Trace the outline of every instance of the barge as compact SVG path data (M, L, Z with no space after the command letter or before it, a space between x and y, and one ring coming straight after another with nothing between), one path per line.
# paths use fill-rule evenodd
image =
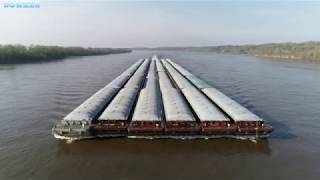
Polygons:
M271 126L266 124L264 120L218 90L209 84L195 76L190 72L178 64L167 58L163 58L159 59L157 55L150 58L140 59L107 85L94 94L71 112L55 125L52 130L54 136L59 139L65 139L72 140L101 137L131 137L154 138L216 138L223 137L245 139L249 139L266 138L274 130Z
M140 92L139 97L137 101L136 107L133 114L132 120L128 129L129 133L129 136L156 136L163 135L164 123L163 125L162 106L162 100L156 70L155 57L153 57L149 67L144 86Z
M94 127L93 127L96 135L102 135L106 134L117 135L125 135L129 132L127 130L129 125L128 121L130 113L132 109L135 100L138 94L138 89L133 88L123 88L117 95L114 99L106 109L100 116L98 119L98 124Z
M170 135L199 135L200 129L200 127L195 118L190 108L185 100L181 94L177 89L173 88L167 88L162 90L162 94L164 105L164 109L166 121L165 126L165 134Z

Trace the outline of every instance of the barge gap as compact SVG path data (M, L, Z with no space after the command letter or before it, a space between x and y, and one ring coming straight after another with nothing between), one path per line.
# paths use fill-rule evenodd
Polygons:
M190 72L178 64L167 58L159 58L155 55L154 57L139 60L107 85L98 91L67 115L53 127L52 132L54 136L59 139L75 140L102 137L108 138L115 137L144 138L176 138L180 139L209 138L227 138L250 139L266 138L274 129L270 126L265 124L264 120L221 92L217 89L195 76Z

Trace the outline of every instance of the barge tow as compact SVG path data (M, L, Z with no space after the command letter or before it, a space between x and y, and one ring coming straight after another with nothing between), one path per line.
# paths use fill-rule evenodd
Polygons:
M107 85L94 94L71 112L55 125L52 129L53 136L58 139L74 140L103 137L156 138L164 138L187 139L202 138L206 139L211 138L226 138L251 139L266 138L274 130L271 126L266 124L264 120L221 92L217 89L195 76L190 72L178 64L167 58L159 58L156 55L151 58L142 59L136 62L125 71Z

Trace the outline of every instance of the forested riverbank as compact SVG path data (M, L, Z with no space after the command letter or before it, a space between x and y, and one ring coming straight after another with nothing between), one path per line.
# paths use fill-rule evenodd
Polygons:
M95 48L73 47L49 46L34 45L30 46L16 45L0 45L0 63L25 63L29 62L48 61L59 59L61 59L72 56L85 56L102 55L122 53L127 53L132 51L128 49L108 48Z
M197 51L220 53L241 54L245 54L263 57L274 58L284 59L297 60L302 60L309 61L320 62L320 42L305 42L301 43L273 43L257 45L236 45L214 46L192 47L160 47L155 49L170 50L176 50Z

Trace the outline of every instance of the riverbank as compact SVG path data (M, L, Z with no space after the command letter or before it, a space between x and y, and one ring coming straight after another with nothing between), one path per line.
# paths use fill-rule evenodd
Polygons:
M305 42L301 43L273 43L257 45L236 45L214 46L192 47L165 47L153 48L153 50L172 50L204 52L223 53L236 54L240 54L251 55L259 57L277 59L283 59L295 61L305 61L320 62L320 42Z
M64 58L74 56L85 56L106 55L111 54L128 53L132 51L130 49L114 48L94 48L72 47L50 46L31 45L33 46L13 45L0 45L0 64L20 63L37 62L50 61Z

